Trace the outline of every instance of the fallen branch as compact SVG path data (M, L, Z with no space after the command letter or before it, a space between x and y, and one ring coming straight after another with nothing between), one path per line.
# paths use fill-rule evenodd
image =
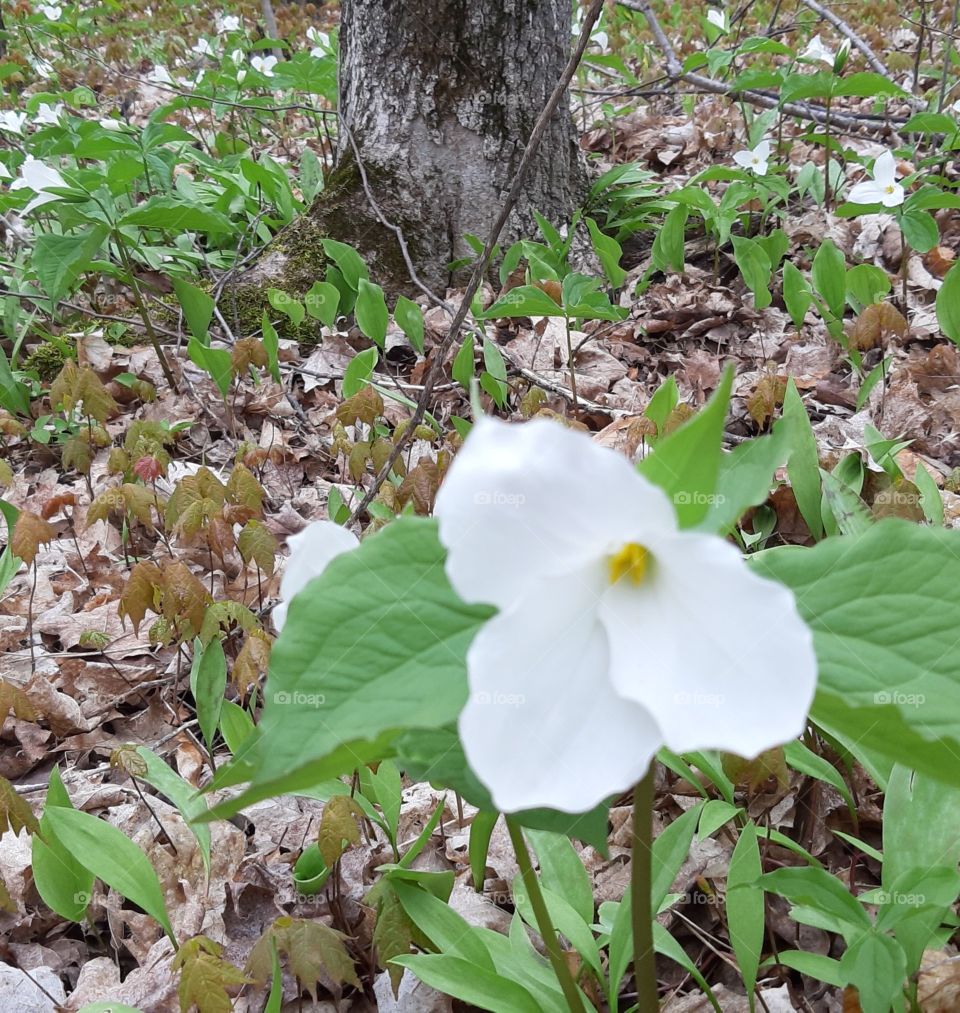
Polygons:
M874 53L869 45L852 29L850 25L832 11L824 6L816 0L799 0L802 4L835 27L850 43L862 53L873 70L888 79L893 81L893 77L889 70Z
M455 316L445 337L435 348L433 361L424 378L424 387L410 422L382 468L351 515L348 523L354 523L373 500L382 485L387 479L417 427L423 419L434 387L443 369L447 352L456 340L485 275L501 232L519 196L524 182L553 114L565 94L589 42L591 32L601 11L604 0L593 0L583 18L581 34L576 47L538 119L531 134L505 201L486 241L483 252L478 259Z

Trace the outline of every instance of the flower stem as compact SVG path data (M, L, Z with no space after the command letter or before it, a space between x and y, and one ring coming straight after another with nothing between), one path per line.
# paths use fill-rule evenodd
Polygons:
M553 926L535 873L532 866L529 853L520 826L506 815L506 823L517 860L523 884L526 890L542 937L549 957L569 1008L574 1013L585 1013L578 989L558 944L556 931Z
M655 1013L659 1006L652 928L653 914L651 908L652 874L652 815L654 796L654 765L652 761L650 769L634 788L631 866L631 893L635 987L637 994L637 1008L645 1013Z

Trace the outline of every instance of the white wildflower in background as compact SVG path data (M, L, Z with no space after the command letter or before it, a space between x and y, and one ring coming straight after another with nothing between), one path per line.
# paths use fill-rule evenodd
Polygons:
M51 188L70 188L68 184L56 169L28 155L20 167L18 177L10 185L11 190L25 188L33 191L35 195L22 210L23 215L44 204L60 200L59 196L46 192Z
M745 169L752 171L757 175L766 175L768 168L768 162L771 150L770 140L763 139L753 150L743 150L735 153L732 158L736 164Z
M102 128L113 131L118 131L124 128L125 122L121 119L109 117L99 119L99 124Z
M319 521L311 524L288 539L290 554L280 585L280 603L273 609L272 616L274 625L278 632L283 628L291 599L314 578L321 575L327 566L335 557L356 547L359 543L357 537L347 529L330 521Z
M12 175L6 165L2 162L0 162L0 179L11 179Z
M313 44L311 51L311 56L320 57L326 55L331 51L331 45L329 36L327 33L317 30L314 26L309 26L306 31L306 36L309 42Z
M872 174L874 179L856 184L850 191L847 197L848 202L856 204L874 204L879 203L888 208L898 207L904 203L905 191L903 187L896 179L896 161L891 151L886 151L875 160Z
M468 763L503 812L543 806L580 813L637 782L663 744L677 752L716 748L751 757L802 732L817 680L812 638L787 587L755 576L733 545L717 536L678 530L673 504L623 457L594 443L589 437L545 420L516 425L484 418L477 423L450 468L436 501L440 538L447 549L446 572L456 592L467 602L493 603L500 610L477 634L467 654L469 697L458 724Z
M823 43L819 34L816 34L810 41L801 55L802 59L814 61L818 60L832 67L836 58L836 53L830 49Z
M217 14L215 17L215 24L218 32L225 33L229 33L239 30L241 26L241 22L239 17L234 15L229 15Z
M728 29L727 16L725 12L719 9L713 8L709 8L706 15L707 21L721 31L726 32Z
M2 110L0 113L0 129L11 133L22 134L22 129L28 117L28 113L22 113L11 110Z
M206 38L200 38L197 42L191 49L192 52L198 55L203 56L213 57L215 53L209 42Z
M47 20L54 21L59 21L62 15L62 11L60 7L54 4L45 4L41 3L37 7L38 12L42 13Z
M243 51L240 49L234 49L229 55L229 60L233 63L235 67L239 67L243 62L245 57Z
M33 125L58 125L64 107L64 103L57 103L55 106L47 103L40 103L34 116L33 121Z
M250 59L251 66L265 77L274 77L273 69L279 61L275 55L269 55L262 57L254 54Z
M32 68L37 75L41 77L50 77L55 73L55 69L51 63L43 59L33 59L30 62Z
M153 83L173 85L174 82L166 67L158 64L151 71L149 78Z

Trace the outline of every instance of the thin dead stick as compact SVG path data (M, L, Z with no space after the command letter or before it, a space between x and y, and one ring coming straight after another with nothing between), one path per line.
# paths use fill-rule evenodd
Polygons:
M537 121L525 149L509 192L488 237L482 254L476 261L473 272L456 314L444 339L435 349L433 362L424 379L424 387L410 422L374 481L352 513L348 523L353 523L371 503L386 480L424 416L435 384L443 369L446 353L457 339L476 293L480 287L501 232L518 198L530 167L539 149L543 136L556 109L565 94L589 42L590 34L603 6L604 0L593 0L583 19L583 27L576 47Z
M947 68L950 63L953 49L953 42L960 19L960 0L956 0L953 7L950 29L948 33L942 60L942 73L938 97L937 111L942 112L945 104L948 78Z

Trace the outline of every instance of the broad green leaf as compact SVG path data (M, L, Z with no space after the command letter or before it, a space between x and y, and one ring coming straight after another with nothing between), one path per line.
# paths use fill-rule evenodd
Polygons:
M659 269L669 268L676 273L683 273L685 261L685 228L690 209L684 204L679 204L667 213L660 229L655 238L652 251L653 264Z
M214 348L201 342L194 335L189 339L187 349L190 359L199 367L204 370L211 376L224 399L228 396L232 379L232 361L230 352L223 348Z
M476 929L446 903L430 893L411 884L394 879L391 885L410 920L430 939L441 952L460 957L478 967L493 971L494 964Z
M722 799L710 799L703 807L697 829L697 838L701 841L713 835L718 829L743 812L742 808L733 805Z
M196 704L198 721L204 741L212 754L214 738L219 722L227 678L226 661L220 637L214 637L204 648L198 637L194 641L194 656L190 676L190 685Z
M815 539L823 538L823 524L821 514L821 484L817 443L805 407L792 378L788 382L782 409L782 417L775 428L787 430L791 448L788 470L788 475L800 513Z
M607 279L614 288L618 288L623 285L627 273L620 265L622 254L622 249L619 243L613 238L604 234L592 218L587 217L586 221L590 234L594 250L601 261Z
M363 333L382 349L384 348L387 329L389 321L389 315L382 287L362 278L358 282L357 298L354 310L357 324Z
M786 431L776 427L773 433L744 442L721 456L715 492L708 505L708 514L698 527L703 530L725 533L733 528L748 508L764 503L769 495L776 471L786 463L790 455L790 446Z
M358 289L360 280L370 278L367 269L362 259L352 247L338 241L330 239L322 239L321 243L326 254L337 266L341 275L348 285L356 292Z
M419 354L423 354L424 348L424 323L422 311L416 303L401 294L397 301L394 312L394 320L407 337L411 345Z
M87 268L101 246L109 231L106 226L95 225L82 232L69 235L43 234L35 238L31 263L43 290L52 302L57 302L71 291L76 281Z
M848 943L862 932L871 928L872 923L866 911L840 880L823 869L808 866L780 868L759 878L757 886L783 897L791 904L791 917L798 922L840 933Z
M871 768L884 783L883 767L898 762L952 785L960 785L960 731L960 658L956 650L956 616L960 610L960 532L888 519L875 524L859 538L833 537L812 548L780 547L751 556L750 565L758 574L780 581L794 592L799 610L813 632L819 670L817 694L810 716Z
M798 771L828 783L842 796L852 813L856 808L849 788L836 768L823 757L811 750L799 740L794 740L784 745L785 760L789 766Z
M327 328L331 328L335 325L340 299L340 292L335 286L325 281L317 280L311 287L304 296L304 304L307 312L313 319L319 319Z
M284 630L273 647L260 735L253 754L257 784L265 785L336 753L344 744L410 728L434 729L455 721L467 697L465 653L474 635L493 611L486 606L469 606L459 601L443 570L445 553L433 521L405 516L362 542L358 548L334 559L325 571L292 600ZM356 760L326 777L350 771L358 764Z
M916 466L914 481L921 494L921 505L927 521L934 525L942 526L944 522L944 509L942 497L939 489L926 467L918 460Z
M881 269L871 264L859 264L849 269L846 273L846 289L848 298L852 296L861 307L868 306L881 301L891 291L891 283L888 274Z
M196 816L206 812L207 808L205 801L195 788L186 781L155 753L145 746L139 746L136 751L146 764L146 773L139 776L169 799L177 808L198 841L207 877L210 873L211 837L209 826L201 822L192 822Z
M342 394L345 399L353 397L368 383L379 360L379 351L375 346L357 353L346 368L342 384Z
M771 271L771 261L766 251L757 241L744 237L732 236L731 240L734 247L734 256L746 284L753 294L755 307L761 309L769 306L772 300L769 287Z
M31 840L32 854L31 863L34 881L42 900L60 916L71 921L82 921L91 897L95 876L77 860L71 847L63 843L56 836L45 810L51 807L73 808L72 803L63 785L58 766L54 767L51 773L44 814L40 821L40 834L34 834Z
M489 319L533 316L564 317L564 309L540 288L530 285L523 285L511 289L479 316L480 319Z
M943 334L955 343L960 344L960 262L950 269L945 277L936 297L936 311L938 323Z
M484 336L482 350L486 372L481 378L481 384L501 409L505 406L508 390L506 382L507 376L506 366L502 354L497 346L488 338ZM484 382L485 378L489 378L490 382Z
M782 965L838 988L842 988L846 982L838 960L818 954L805 951L788 950L779 952L777 959L766 962Z
M732 855L727 878L726 911L730 939L752 1011L754 1007L754 991L763 943L765 927L764 896L763 890L755 884L762 873L761 863L755 824L751 821L742 828Z
M661 431L667 419L679 401L679 391L675 377L671 374L653 394L643 413L648 418L656 425L658 433Z
M198 204L191 204L171 197L155 196L140 204L121 218L119 224L123 227L135 225L142 227L159 229L171 233L190 231L212 234L228 233L233 231L233 226L228 218L219 212Z
M393 958L392 963L409 969L422 981L434 989L484 1010L494 1013L542 1013L543 1008L535 997L517 982L509 980L498 973L478 967L459 957L443 954L420 954Z
M46 813L55 836L71 850L78 861L98 878L153 917L162 927L176 947L176 942L166 909L162 890L155 871L143 851L121 831L106 822L86 813L70 808L52 807Z
M29 418L31 414L31 404L28 388L14 376L4 350L0 346L0 405L12 414L19 414Z
M846 264L844 256L830 238L825 238L813 259L812 268L812 278L815 289L824 300L831 313L836 317L842 317L845 304L846 282Z
M859 994L859 1004L864 1013L887 1013L902 996L907 971L905 955L898 941L873 929L862 934L850 944L840 959L840 970L846 982L855 985Z
M462 343L452 363L451 374L454 380L469 391L471 381L474 376L474 340L472 334L466 334L463 339Z
M171 278L173 286L191 334L202 344L208 344L208 332L209 324L213 314L215 303L210 295L196 286L180 278Z
M900 222L904 238L911 248L920 253L926 253L935 247L939 240L939 232L936 221L930 213L926 211L913 210L904 212L900 217Z
M804 275L789 259L783 263L783 296L785 305L794 325L799 331L803 325L805 315L812 301L809 285Z
M248 736L256 733L256 727L252 719L245 709L232 701L223 700L220 716L220 732L232 754L236 754L240 751Z
M700 412L674 432L658 441L656 449L638 465L639 472L666 492L673 502L681 528L695 527L703 521L716 494L723 435L733 376L732 371L727 370L712 398Z
M485 871L489 845L499 814L487 811L479 811L470 825L469 844L468 849L472 880L472 884L475 890L482 892L485 879Z
M539 860L540 878L544 887L566 898L583 922L590 926L594 920L594 902L590 877L567 836L543 831L527 830L525 834L535 851Z
M264 310L261 323L263 345L267 353L268 369L273 380L277 383L282 382L279 367L279 336L269 319L268 314Z
M306 312L304 306L301 302L284 291L272 287L267 290L268 301L275 310L287 316L295 327L302 323Z

